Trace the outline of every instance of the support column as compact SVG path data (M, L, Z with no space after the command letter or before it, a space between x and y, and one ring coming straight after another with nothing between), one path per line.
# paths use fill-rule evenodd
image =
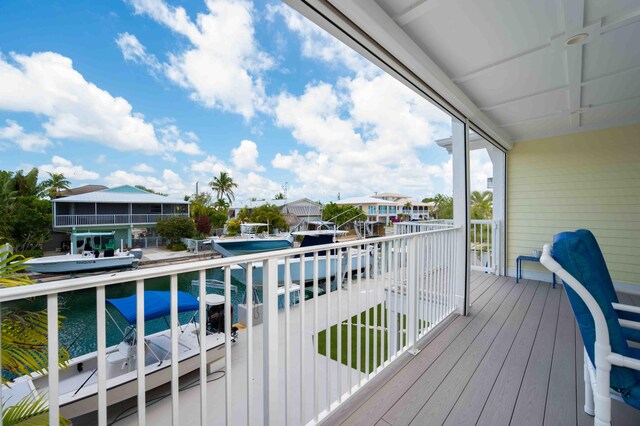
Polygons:
M468 125L452 117L452 154L453 176L453 212L454 226L462 228L457 232L456 241L455 266L456 271L455 278L455 289L456 305L461 315L467 315L469 304L470 270L469 255L470 197L469 160L468 139Z
M494 257L494 272L498 275L506 275L506 177L506 154L494 146L490 145L487 150L493 165L493 219L498 224L493 228L496 233L493 237Z

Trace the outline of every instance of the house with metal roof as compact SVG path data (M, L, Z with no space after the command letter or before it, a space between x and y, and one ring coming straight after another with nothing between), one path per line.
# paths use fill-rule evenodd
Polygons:
M347 198L335 201L336 205L350 205L360 209L362 211L367 215L367 221L374 222L379 222L387 224L401 212L402 204L395 201L387 200L380 198L365 196L360 197L355 197Z
M128 247L140 246L157 245L156 232L156 225L159 220L175 216L189 216L189 202L180 199L153 193L128 185L123 185L96 191L68 196L52 200L53 212L53 231L71 232L90 231L115 231L115 238L118 243L121 239Z
M322 218L322 205L305 197L294 201L286 200L253 200L237 202L232 205L229 209L229 217L233 218L237 217L241 210L246 208L250 214L253 209L267 204L278 206L289 226L291 231L302 231L314 228L321 224Z
M374 198L378 198L389 201L393 201L401 204L400 212L411 219L430 219L430 212L435 204L434 202L426 203L413 199L410 196L397 193L375 193L377 194L370 196Z

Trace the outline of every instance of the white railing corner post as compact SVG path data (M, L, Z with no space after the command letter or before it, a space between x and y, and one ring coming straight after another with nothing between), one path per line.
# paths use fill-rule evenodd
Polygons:
M407 345L411 354L417 354L419 351L414 347L417 339L418 318L418 275L417 271L418 265L417 253L418 247L418 238L411 238L409 245L409 252L407 270L408 268L407 281L407 290L406 297L409 297L408 304L407 327L408 325L407 336L408 340Z
M264 386L263 390L264 402L264 425L274 425L279 424L279 419L278 412L280 408L279 403L279 393L278 384L279 380L278 361L279 354L278 349L279 344L278 337L278 261L275 257L264 261L263 272L263 292L264 304L263 327L263 340L264 344L263 355L263 380Z

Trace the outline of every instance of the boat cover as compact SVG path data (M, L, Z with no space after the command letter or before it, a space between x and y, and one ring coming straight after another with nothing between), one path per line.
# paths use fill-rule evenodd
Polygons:
M170 291L144 291L144 303L145 321L146 321L170 315ZM128 297L111 299L106 299L107 302L117 309L130 324L135 324L137 319L136 310L136 294ZM187 312L199 310L199 302L195 297L186 292L178 291L178 312Z

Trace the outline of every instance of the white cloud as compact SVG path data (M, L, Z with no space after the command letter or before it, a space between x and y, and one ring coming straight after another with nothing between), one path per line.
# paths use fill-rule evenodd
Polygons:
M122 97L114 97L108 92L85 80L83 76L73 68L72 60L54 52L34 53L30 56L15 54L10 55L12 62L0 55L0 110L28 112L45 116L48 120L43 124L47 136L51 138L72 139L97 142L121 151L143 151L149 153L161 152L162 148L155 135L153 126L145 121L141 115L133 112L132 106Z
M153 55L148 53L145 48L134 35L125 32L117 36L116 42L126 60L147 65L153 73L162 70L162 65L158 59Z
M487 178L493 177L493 165L486 149L472 150L470 156L470 186L472 191L479 191L481 192L487 190Z
M101 164L105 164L107 162L107 158L106 155L102 154L101 154L95 159L96 163Z
M238 170L244 170L261 172L265 170L264 166L259 165L257 161L259 155L257 146L255 142L248 140L242 140L240 144L237 148L232 149L231 156L231 161Z
M6 120L7 127L0 128L0 140L7 140L13 142L21 148L22 150L30 152L45 152L45 149L52 146L52 142L45 136L41 134L25 132L23 127L19 125L16 121L10 120Z
M441 137L441 127L448 127L450 120L448 116L388 75L382 74L366 76L358 73L354 78L341 78L335 86L322 82L308 85L300 97L285 92L277 98L275 109L276 125L290 130L297 141L309 149L305 152L293 151L277 154L272 161L273 167L291 171L302 185L298 190L320 195L333 196L339 191L346 195L370 194L376 191L391 191L418 195L432 192L448 185L444 178L444 165L434 167L419 158L424 157L423 150L431 146L436 136Z
M320 60L329 64L333 64L340 67L345 66L354 71L362 73L380 72L373 64L356 52L303 16L292 8L284 4L267 4L267 19L274 20L278 15L282 17L288 29L298 35L301 43L301 52L304 57Z
M166 76L176 84L190 91L191 98L209 108L216 108L240 114L247 119L252 118L256 110L264 109L265 95L260 73L273 66L273 59L260 49L254 35L252 2L246 1L212 0L206 1L207 12L198 14L194 23L183 8L170 6L163 0L129 0L137 14L144 14L167 27L174 32L183 36L189 41L190 46L181 51L168 53L168 62L161 65ZM152 70L158 70L155 58L147 53L145 49L134 36L126 33L119 36L118 43L122 50L125 58L149 65Z
M122 170L117 170L106 177L105 181L108 186L129 185L141 185L162 193L168 194L182 198L181 197L191 192L191 191L178 174L171 170L165 169L160 178L154 176L140 175Z
M154 168L150 166L145 163L141 163L136 165L131 169L134 171L142 173L152 173L156 170Z
M79 181L88 180L95 180L101 177L99 174L93 171L86 170L81 166L76 166L70 161L60 156L54 155L51 160L51 164L44 164L38 167L42 173L62 173L68 179L72 181L81 180Z
M199 155L204 154L197 143L198 137L192 132L182 132L174 125L168 125L158 129L164 149L168 152L177 152L192 155Z
M213 156L208 156L205 160L197 162L192 162L188 169L192 174L191 180L194 182L199 181L201 191L209 188L209 182L223 171L229 173L238 186L234 191L237 200L246 200L254 197L258 198L271 199L281 190L281 185L268 178L253 171L244 173L236 168L228 166L225 162Z

